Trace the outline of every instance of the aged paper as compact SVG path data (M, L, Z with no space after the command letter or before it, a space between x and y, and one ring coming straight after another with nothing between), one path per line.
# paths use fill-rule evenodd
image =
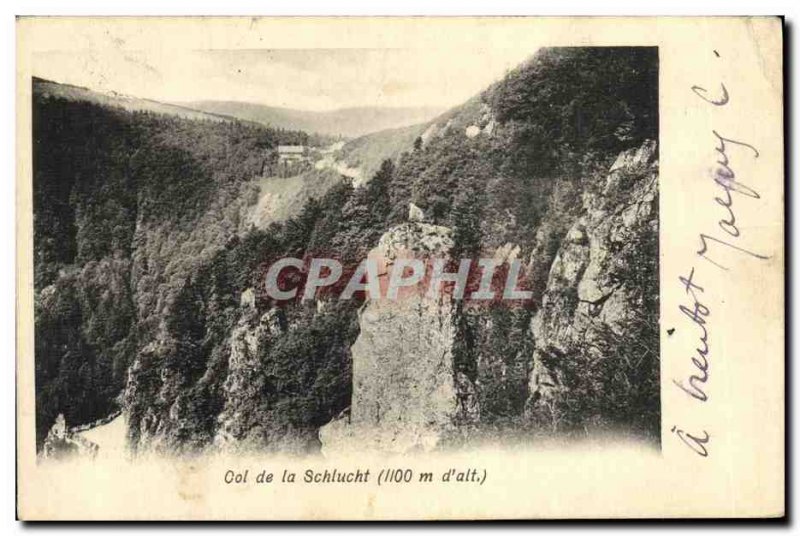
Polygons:
M784 276L782 20L771 18L22 18L17 21L17 513L24 520L395 520L778 517L784 515Z

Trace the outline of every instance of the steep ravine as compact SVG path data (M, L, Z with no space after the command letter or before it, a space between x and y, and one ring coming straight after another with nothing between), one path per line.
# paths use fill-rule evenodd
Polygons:
M69 429L123 410L128 446L134 452L196 453L218 448L302 453L368 447L391 453L475 445L477 439L534 441L539 434L587 434L616 428L649 440L658 437L658 219L657 146L657 49L544 49L481 94L437 118L412 139L408 132L384 134L358 161L377 170L365 183L325 182L285 213L287 195L275 195L268 180L260 192L255 183L278 144L303 142L303 133L279 132L229 121L198 122L43 96L35 102L35 182L37 436L42 442L61 412ZM264 294L264 270L278 258L336 257L353 267L367 255L521 259L534 299L510 308L501 301L480 306L420 295L401 302L318 299L277 302ZM276 218L257 213L266 206Z
M358 310L358 335L349 350L352 361L352 396L346 411L316 428L296 429L275 435L259 411L272 380L263 357L266 350L295 326L280 308L258 306L255 290L247 288L231 313L236 318L216 361L198 381L217 385L219 408L211 426L214 449L264 449L266 440L272 449L302 453L320 448L327 455L361 449L401 452L438 449L453 435L462 434L480 422L482 390L489 387L484 380L498 365L482 355L471 380L454 357L460 315L467 314L446 296L431 298L416 292L399 301L382 300L368 301ZM582 208L550 262L546 283L530 327L534 350L527 360L527 399L525 420L533 431L559 430L569 421L570 401L583 386L575 383L575 374L584 374L597 363L614 358L633 335L626 331L653 303L642 280L630 277L633 270L641 277L658 277L646 259L637 257L642 242L657 240L657 146L649 141L618 156L601 186L583 194ZM396 225L383 234L368 256L378 260L382 278L397 258L449 258L453 246L452 229L415 220ZM185 408L187 392L166 368L157 381L160 386L153 408L174 399L166 421L153 415L140 420L139 443L171 448L182 427L195 425ZM146 356L169 352L154 345L144 348L130 372L129 399L141 398L137 385L145 378L137 369L147 363ZM502 262L520 255L519 248L508 243L494 255ZM311 319L325 315L325 302L307 312ZM482 329L490 336L495 327L490 320ZM595 397L603 397L606 386L596 388ZM499 383L510 372L503 369ZM529 256L529 270L536 260Z

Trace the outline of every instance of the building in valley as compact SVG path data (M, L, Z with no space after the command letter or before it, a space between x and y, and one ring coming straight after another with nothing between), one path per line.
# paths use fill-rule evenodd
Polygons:
M302 145L278 145L278 153L279 163L305 161L308 157L308 151L306 146Z

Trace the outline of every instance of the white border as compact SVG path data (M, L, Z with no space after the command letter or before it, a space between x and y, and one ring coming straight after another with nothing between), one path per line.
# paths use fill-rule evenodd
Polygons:
M429 0L410 0L380 4L363 0L311 1L296 1L267 5L255 1L239 0L214 1L198 0L183 3L167 4L162 0L140 0L136 2L103 2L94 0L77 3L49 0L3 2L0 23L1 56L3 79L0 118L2 142L1 155L6 177L0 183L0 243L5 248L0 262L0 295L8 302L0 314L0 338L9 350L13 348L15 319L14 291L15 263L14 252L15 230L14 153L15 103L14 76L15 40L14 15L190 15L195 14L240 15L521 15L755 15L786 14L790 26L800 18L797 1L761 0L757 2L676 0L665 2L626 0L614 2L582 2L577 0L537 3L506 0L479 1L463 0L457 2L434 4ZM9 378L2 391L4 409L0 423L8 439L2 443L4 475L1 499L5 533L18 534L26 528L15 520L15 444L13 440L15 395L11 386L14 376L14 353L9 351L6 368ZM702 528L682 525L669 528L663 532L685 535L699 534ZM436 530L436 526L397 526L396 531L418 534ZM547 533L567 528L566 533L579 531L579 527L538 526L535 530ZM160 535L170 529L164 527L137 526ZM796 36L790 39L787 60L795 56ZM789 138L787 153L798 155L795 139ZM197 530L197 525L171 528L187 532ZM789 510L797 516L797 493ZM794 386L798 385L798 367L795 363L793 374ZM795 187L792 196L792 206L797 207L798 193ZM800 330L796 315L789 332ZM798 236L796 222L792 223L790 236ZM797 88L795 76L791 71L791 89ZM286 527L263 527L271 531L284 531ZM292 529L292 533L303 533L313 528ZM754 532L764 528L748 527L743 532ZM211 528L212 532L227 530L219 525ZM492 531L498 528L481 526L480 531ZM796 105L788 123L797 117ZM617 527L605 525L605 529L615 531ZM85 527L73 526L72 530L85 530ZM794 91L785 98L794 100ZM339 530L348 530L352 527L339 526ZM449 527L460 531L464 527Z

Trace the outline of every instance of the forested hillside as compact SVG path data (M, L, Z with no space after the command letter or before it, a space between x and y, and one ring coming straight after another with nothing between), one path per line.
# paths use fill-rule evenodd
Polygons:
M344 181L308 204L298 216L262 229L249 229L239 221L244 209L254 203L251 177L257 175L270 148L304 136L241 124L188 121L53 99L34 99L34 163L37 317L37 427L40 440L60 411L73 424L99 418L121 404L128 417L130 446L192 452L215 446L304 451L319 449L319 429L352 405L352 346L359 335L359 300L274 304L263 292L263 271L276 258L332 255L355 266L390 228L407 221L409 202L423 208L426 221L452 230L455 256L521 258L535 298L523 307L459 305L452 317L457 334L453 351L459 385L470 392L481 410L457 426L450 444L496 434L584 433L593 428L623 427L633 435L656 439L658 427L658 335L650 330L658 318L657 199L651 180L657 170L658 50L646 48L544 49L477 97L418 129L396 158L386 160L362 187ZM603 355L616 356L597 367L597 356L547 331L579 316L588 265L609 273L624 309L633 310L648 322L616 330L602 313L592 329L609 338ZM642 193L648 208L633 226L615 216L635 193ZM585 226L616 229L613 241L601 235L570 239ZM625 344L636 340L637 382L620 381L620 375L633 374ZM556 277L570 255L580 257L575 273ZM600 242L612 252L598 260L588 242ZM637 407L635 420L618 408ZM548 378L547 389L533 377Z
M52 83L35 80L33 109L34 223L36 330L37 438L41 440L58 413L64 413L70 426L102 418L118 406L117 399L127 379L127 370L141 343L159 328L167 304L201 262L239 230L242 211L256 194L250 180L258 175L276 143L303 143L306 134L273 130L231 121L199 120L125 108L54 95Z

